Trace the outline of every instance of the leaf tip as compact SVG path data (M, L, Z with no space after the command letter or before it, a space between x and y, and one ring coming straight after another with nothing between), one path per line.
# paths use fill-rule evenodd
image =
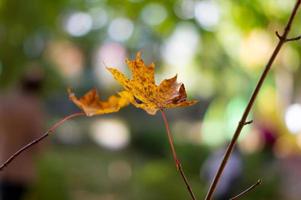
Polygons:
M141 51L138 51L136 54L136 59L141 59L141 55L142 55Z
M76 98L72 88L68 87L67 90L67 92L69 99L73 101L74 98Z

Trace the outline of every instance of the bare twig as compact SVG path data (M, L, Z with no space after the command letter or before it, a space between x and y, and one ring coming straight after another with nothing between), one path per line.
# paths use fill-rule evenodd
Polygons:
M264 81L272 65L280 50L284 43L289 41L292 39L287 39L288 34L291 28L292 23L296 15L298 9L301 3L301 0L297 0L297 1L293 9L287 24L282 35L278 33L277 35L279 39L279 41L266 65L264 70L254 90L247 106L246 107L241 119L239 123L228 147L225 153L221 163L211 184L207 194L205 200L211 200L215 190L221 177L225 167L232 152L239 136L243 128L246 124L246 121L250 111L255 101Z
M237 200L246 194L253 190L262 183L261 179L258 179L260 180L256 180L258 181L252 185L239 194L234 197L233 197L229 200Z
M190 195L192 200L196 200L195 196L189 183L187 178L186 177L184 172L180 161L177 157L177 155L175 149L172 135L170 131L169 125L168 123L167 118L163 109L159 110L161 111L162 118L163 118L166 129L166 131L168 138L170 146L177 170L179 171L182 178L185 184Z
M301 36L296 36L298 37L289 38L284 41L287 42L299 40L301 39Z
M279 40L282 40L282 36L280 35L278 31L275 32L275 33Z
M288 38L284 39L286 43L287 42L299 40L301 39L301 36L296 36L298 37ZM278 37L279 40L283 39L283 36L280 35L278 31L275 32L277 37Z
M253 123L253 120L252 120L245 122L244 125L248 125Z
M0 167L0 172L6 167L15 159L21 154L25 151L27 150L34 145L38 143L51 134L55 129L61 125L66 121L73 118L78 116L85 115L84 113L80 112L79 113L75 113L67 116L56 123L42 135L36 139L27 144L21 148L6 160Z

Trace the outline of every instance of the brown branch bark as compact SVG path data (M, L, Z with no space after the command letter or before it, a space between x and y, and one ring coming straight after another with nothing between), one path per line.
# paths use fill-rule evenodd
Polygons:
M27 144L21 148L6 160L0 167L0 173L6 167L15 159L21 154L25 151L29 149L31 147L40 142L51 134L55 129L61 125L66 121L73 118L80 116L85 115L85 114L81 112L79 113L75 113L67 116L56 123L50 128L42 135L36 139L31 142Z
M177 156L174 145L173 139L165 113L161 108L160 112L161 111L162 118L163 118L166 129L166 131L171 150L176 167L180 174L186 186L192 200L196 200L195 196L190 185L182 167L180 160L177 157Z
M233 150L239 136L244 126L246 125L246 121L249 114L253 106L259 92L270 70L273 63L284 43L289 41L293 41L292 39L288 39L288 34L291 28L292 23L296 15L298 9L301 3L301 0L297 0L297 1L291 13L290 17L282 35L278 34L279 41L266 65L254 90L247 106L246 107L239 123L228 147L225 153L221 163L212 182L210 186L207 194L205 200L211 200L215 190L221 177L225 167Z

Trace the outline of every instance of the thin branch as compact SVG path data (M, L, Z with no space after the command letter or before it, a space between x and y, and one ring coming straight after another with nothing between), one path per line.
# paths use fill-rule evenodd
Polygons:
M252 120L245 122L244 125L248 125L253 123L253 120Z
M266 65L264 70L254 90L247 106L246 107L241 119L238 125L229 145L225 153L221 163L219 167L211 184L207 194L205 200L211 200L215 190L218 184L223 172L225 167L234 148L238 138L243 128L246 124L245 123L250 112L253 106L259 92L269 72L271 67L281 48L286 41L287 39L288 34L291 28L292 23L296 15L298 9L301 3L301 0L297 0L297 1L293 9L287 24L281 37L279 37L279 41L272 54L267 64Z
M280 35L278 31L275 32L275 33L279 40L285 40L285 42L289 42L299 40L301 39L301 36L294 37L292 38L288 38L284 39L283 36Z
M300 40L301 38L301 36L296 36L298 37L289 38L285 40L287 42Z
M177 170L179 171L182 178L185 184L190 195L192 200L196 200L195 196L183 170L180 160L177 157L177 156L174 145L173 139L169 126L165 113L162 108L160 111L161 111L162 118L163 118L166 129L166 131L170 146L173 157Z
M277 30L275 33L279 40L282 40L283 38L279 33Z
M6 160L0 167L0 172L4 170L5 166L6 167L15 159L21 154L25 151L29 149L31 147L38 143L51 134L55 129L61 125L66 121L73 118L80 116L85 115L84 113L80 112L79 113L75 113L67 116L56 123L51 127L42 135L36 139L27 144L21 148Z
M258 181L252 185L239 194L234 197L233 197L229 200L237 200L246 194L253 190L262 183L261 179L258 179L260 180L256 180Z

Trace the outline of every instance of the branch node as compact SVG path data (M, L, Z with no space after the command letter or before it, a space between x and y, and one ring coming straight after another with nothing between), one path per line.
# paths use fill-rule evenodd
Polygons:
M275 32L275 33L279 40L286 40L283 38L284 37L280 35L278 31Z
M245 122L244 125L248 125L253 123L253 120L252 120Z
M301 35L300 35L296 37L291 38L287 38L280 34L279 33L277 30L275 33L279 40L286 42L296 41L301 39Z

